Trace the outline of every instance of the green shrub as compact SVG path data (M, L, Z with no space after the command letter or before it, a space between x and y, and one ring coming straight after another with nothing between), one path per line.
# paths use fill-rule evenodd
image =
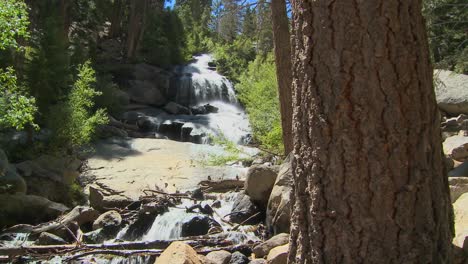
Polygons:
M248 70L241 75L240 82L236 87L239 98L246 108L253 131L254 139L259 142L262 147L277 154L283 153L283 149L281 119L279 107L278 90L276 78L276 70L273 55L269 54L265 60L259 57L249 64Z
M12 127L18 130L23 130L27 124L32 125L37 128L37 126L34 122L34 116L37 110L34 98L29 96L26 91L17 85L17 79L14 70L10 67L5 71L0 68L0 128Z
M50 126L55 130L55 136L54 143L59 147L75 150L80 147L87 145L93 138L95 130L98 125L102 125L108 122L106 111L102 109L93 110L95 97L100 95L101 93L92 88L96 81L95 74L89 61L79 67L78 77L74 84L66 101L52 108L51 112L52 120Z
M102 108L107 110L110 115L117 116L125 111L125 106L129 104L129 100L128 96L123 91L119 89L118 85L112 81L112 75L102 75L97 77L97 89L101 94L96 97L95 101L98 108Z
M215 46L214 51L214 55L216 62L217 66L217 70L221 73L225 75L232 81L237 82L242 74L248 66L249 62L253 61L255 58L255 48L251 39L240 37L230 44L219 44Z

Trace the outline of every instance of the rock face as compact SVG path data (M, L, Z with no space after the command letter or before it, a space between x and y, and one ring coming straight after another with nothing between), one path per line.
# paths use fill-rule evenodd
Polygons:
M245 193L250 196L251 199L262 207L266 207L269 197L277 176L278 170L279 169L275 166L255 165L250 167L247 173L245 184Z
M468 193L468 177L449 177L449 184L450 190L451 202L454 203L461 196L465 193Z
M289 234L283 233L277 235L262 243L258 245L253 248L253 253L254 253L256 257L260 257L261 258L267 255L273 248L287 244L289 240Z
M168 263L175 264L203 264L198 257L196 251L188 245L182 242L174 242L156 259L155 264L170 264Z
M270 251L268 255L267 260L269 264L287 264L287 260L289 249L289 244L285 244L287 245L280 246L275 248Z
M21 176L17 174L15 167L9 164L6 154L0 148L0 194L5 193L13 194L18 193L25 194L27 190L27 186L25 181Z
M455 135L457 136L452 136L446 139L443 143L443 145L444 153L451 158L459 161L463 161L467 159L468 157L468 137L467 137L460 135Z
M468 193L466 193L460 196L453 205L455 218L455 240L453 241L464 241L464 237L468 232ZM463 247L463 244L459 244L456 246Z
M149 105L160 106L164 105L167 101L163 93L156 85L149 81L143 80L131 80L130 85L129 92L130 100L137 103Z
M436 89L435 89L437 101L439 108L448 113L452 115L463 114L461 113L468 114L468 76L461 74L457 74L453 72L444 70L435 70L435 76L439 78L440 83L436 85Z
M233 205L232 211L230 217L230 221L236 223L242 223L251 217L251 219L244 224L256 224L262 221L263 218L261 214L260 214L255 217L252 217L259 212L261 212L259 208L253 203L248 195L243 194L239 194L236 199Z
M69 209L65 205L53 202L45 198L39 196L19 194L12 195L2 194L0 197L0 219L0 228L18 223L33 224L44 222L54 219Z
M28 190L28 194L38 195L54 201L63 202L67 202L69 195L69 187L80 174L78 170L81 165L81 161L71 156L43 155L36 159L25 161L16 165L18 171L24 178L29 188Z
M279 173L270 196L266 212L266 224L268 229L275 234L284 232L289 233L290 226L290 222L291 206L290 197L292 190L292 154L290 154L281 166Z
M206 258L210 261L217 264L229 264L232 256L232 254L227 251L223 250L219 250L221 251L215 251L211 252L206 255Z
M220 227L220 224L218 223L214 220L207 216L196 216L194 217L188 221L182 224L182 237L206 235L211 228L216 227Z
M176 115L190 115L191 113L190 109L184 106L178 104L174 102L170 102L164 106L164 110L171 114Z

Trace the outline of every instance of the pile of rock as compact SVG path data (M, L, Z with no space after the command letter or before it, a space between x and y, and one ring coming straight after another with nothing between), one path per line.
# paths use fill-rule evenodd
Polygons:
M290 224L290 196L292 189L292 155L289 155L281 166L277 166L269 164L255 164L250 167L247 174L244 188L245 192L238 195L233 207L230 218L231 222L253 224L265 221L267 228L269 234L277 234L285 232L289 232Z
M283 233L273 237L270 239L255 246L251 251L247 252L236 251L232 252L224 250L219 250L210 252L205 255L199 254L190 246L182 242L174 242L156 259L155 264L165 264L169 263L174 264L268 264L286 264L288 254L289 246L288 242L289 238L288 234Z

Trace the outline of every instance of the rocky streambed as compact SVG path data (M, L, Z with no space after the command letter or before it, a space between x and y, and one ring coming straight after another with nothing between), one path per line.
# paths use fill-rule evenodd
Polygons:
M0 235L0 260L15 262L40 263L60 263L64 262L83 263L93 262L102 263L168 263L177 262L161 262L164 258L163 251L182 246L173 241L182 241L186 251L194 253L198 262L192 263L250 263L254 249L276 230L282 229L286 231L289 227L287 222L281 222L278 217L283 213L288 213L280 206L282 199L282 192L273 200L270 195L277 188L283 188L280 183L290 172L289 163L284 163L277 178L279 167L263 162L249 168L243 176L232 179L207 179L200 181L195 189L171 192L159 187L143 189L138 198L129 197L104 185L94 184L88 186L89 206L78 206L50 221L35 225L17 225L3 230ZM219 258L235 260L238 262L219 262ZM267 251L256 256L261 259L267 256Z

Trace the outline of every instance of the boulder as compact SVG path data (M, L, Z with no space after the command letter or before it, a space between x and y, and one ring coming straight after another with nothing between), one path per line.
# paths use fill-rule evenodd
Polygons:
M261 213L254 217L253 216L262 211L252 202L249 196L241 193L236 196L232 209L230 216L230 221L234 223L243 223L244 221L248 221L244 224L256 224L262 221L263 217Z
M193 236L197 236L204 235L208 234L209 230L214 227L221 227L219 226L221 225L211 218L207 216L194 216L194 217L187 221L182 224L182 230L181 235L182 237Z
M283 233L281 232L289 233L290 225L291 206L290 197L292 190L292 154L290 154L283 163L280 168L279 173L271 193L268 203L266 213L266 224L268 229L274 234Z
M216 263L208 259L207 258L206 256L202 255L199 254L198 257L201 262L201 263L206 264L216 264Z
M164 110L171 114L176 115L190 115L191 113L190 109L186 107L181 105L174 102L170 102L164 106Z
M128 91L129 92L130 100L137 103L149 105L160 106L164 105L166 103L166 99L162 91L153 83L149 81L133 80L128 83L130 83L130 87Z
M249 261L248 257L241 253L237 251L231 255L231 259L229 263L230 264L248 264L249 262Z
M3 227L19 223L30 224L35 224L48 221L56 218L68 210L68 209L65 205L53 202L43 197L32 195L16 194L12 195L4 194L0 194L0 216L0 229Z
M42 232L39 237L36 241L35 244L40 245L63 245L68 243L65 240L58 236L50 233L44 232Z
M245 184L245 193L250 196L252 200L261 206L265 208L267 204L278 173L278 166L253 165L255 166L250 167L247 173Z
M464 161L467 157L468 159L468 137L463 136L459 135L455 135L448 138L443 142L443 148L445 155L446 155L455 160L462 161Z
M152 225L156 218L158 214L155 212L146 212L140 211L137 216L136 220L130 224L123 238L123 239L128 240L132 240L139 239L151 229Z
M193 248L186 244L182 242L174 242L156 259L155 264L170 264L168 263L175 264L202 264L196 252Z
M451 71L441 70L436 70L434 74L438 81L435 88L436 97L439 108L451 115L468 114L468 75L461 74L457 74Z
M27 190L27 185L24 179L17 173L16 169L13 165L9 164L6 154L0 148L0 194L4 193L11 194L19 193L21 194L25 194Z
M223 250L219 250L221 251L215 251L211 252L206 255L206 258L210 261L217 264L229 264L231 259L232 255L230 252Z
M450 171L449 170L448 176L451 177L468 177L468 161L464 161L464 162L460 164ZM455 164L454 165L455 167Z
M122 218L120 214L116 211L115 210L111 210L101 215L94 221L93 226L93 230L96 230L101 228L110 229L118 229L122 223Z
M206 105L202 105L191 107L190 109L193 115L204 115L212 113L216 113L220 110L218 108L209 104L204 104Z
M83 239L86 243L95 244L100 244L106 241L107 240L114 239L117 234L119 230L117 229L113 229L101 228L83 234Z
M461 196L465 193L468 193L468 177L449 177L449 184L450 190L451 202L453 203Z
M91 207L101 211L107 208L117 208L122 209L134 202L131 198L122 195L116 194L105 195L106 192L100 188L96 186L91 185L89 188L89 199Z
M453 205L455 220L455 238L459 237L464 234L468 232L468 193L465 193L459 197ZM461 247L464 245L458 245L457 246Z
M80 160L72 156L42 155L36 159L22 162L16 165L17 170L23 177L28 187L28 194L37 195L58 202L69 202L70 194L70 187L75 181L80 174L79 169L82 163Z
M268 254L267 259L268 263L271 264L287 264L287 261L289 249L289 244L287 244L285 245L273 248Z
M273 248L287 244L289 241L289 234L285 233L281 233L258 245L253 248L253 253L254 253L256 257L260 257L261 258L267 255Z
M252 260L249 264L267 264L267 261L264 259L256 259Z

